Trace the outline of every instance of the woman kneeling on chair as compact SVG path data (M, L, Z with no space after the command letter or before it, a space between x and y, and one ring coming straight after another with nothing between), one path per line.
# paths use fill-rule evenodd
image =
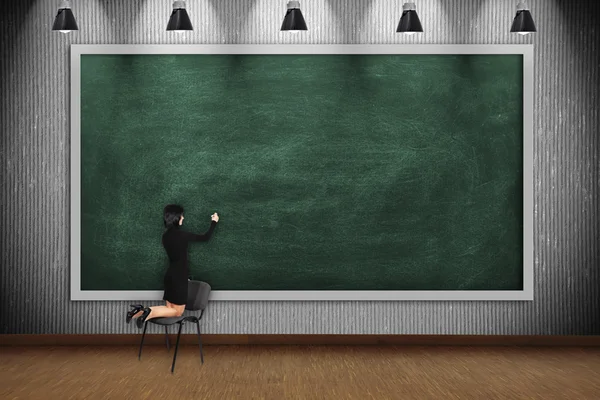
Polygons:
M165 249L169 259L169 266L164 277L164 294L163 298L166 302L165 306L144 307L143 305L131 305L132 309L127 312L126 320L128 324L132 319L136 319L137 328L142 328L145 321L153 318L172 317L177 317L183 314L187 300L189 271L188 262L188 242L209 241L219 219L218 214L214 213L211 217L211 224L209 230L203 234L194 234L180 229L184 219L182 207L177 205L167 205L164 210L164 224L166 229L162 237L162 244Z

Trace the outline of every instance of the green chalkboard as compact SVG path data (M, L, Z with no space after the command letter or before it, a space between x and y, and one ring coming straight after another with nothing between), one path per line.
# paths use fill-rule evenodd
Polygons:
M82 55L80 72L81 200L81 290L161 290L167 259L161 244L163 206L169 203L181 204L186 210L185 230L206 232L213 211L222 216L211 242L191 245L190 266L193 277L211 283L213 290L523 290L523 56L519 55L205 55Z

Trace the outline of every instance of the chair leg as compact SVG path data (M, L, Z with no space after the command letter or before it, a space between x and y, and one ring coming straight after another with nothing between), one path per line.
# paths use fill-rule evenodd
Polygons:
M166 346L168 351L170 350L170 345L168 333L168 327L169 326L165 325L166 342Z
M197 330L199 347L200 351L201 362L203 365L204 359L203 361L203 356L202 343L200 329L199 320L196 320Z
M171 371L173 374L175 365L179 342L180 340L180 336L183 324L183 321L179 323L178 335L177 338L173 361Z
M141 360L141 356L142 350L143 345L146 331L148 324L147 320L144 324L144 327L142 336L139 350L138 359L139 360Z

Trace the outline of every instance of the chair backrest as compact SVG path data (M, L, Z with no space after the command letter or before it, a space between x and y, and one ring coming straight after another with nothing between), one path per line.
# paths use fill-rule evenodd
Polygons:
M192 311L204 311L208 304L209 295L211 291L211 287L208 283L200 281L190 280L188 282L188 300L185 309Z

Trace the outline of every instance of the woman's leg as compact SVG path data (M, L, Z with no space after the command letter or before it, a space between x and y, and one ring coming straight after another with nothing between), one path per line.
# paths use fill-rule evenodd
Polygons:
M167 306L159 306L149 307L151 311L145 320L148 320L153 318L168 317L178 317L182 315L185 309L185 305L177 305L167 302Z
M166 301L166 306L153 306L149 307L151 311L146 320L153 318L164 317L177 317L182 315L185 309L185 305L177 305ZM133 320L139 317L143 314L143 310L133 315Z

